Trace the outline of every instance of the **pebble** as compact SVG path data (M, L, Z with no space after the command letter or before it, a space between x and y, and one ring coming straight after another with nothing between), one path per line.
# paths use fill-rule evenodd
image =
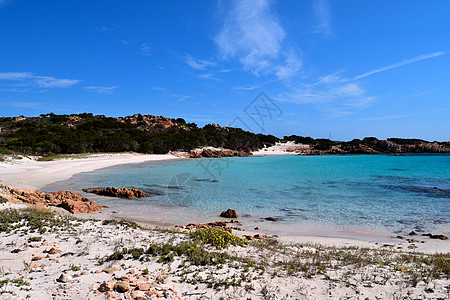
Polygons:
M68 283L73 281L73 277L71 275L63 273L64 274L61 274L59 278L58 277L57 281L65 283Z

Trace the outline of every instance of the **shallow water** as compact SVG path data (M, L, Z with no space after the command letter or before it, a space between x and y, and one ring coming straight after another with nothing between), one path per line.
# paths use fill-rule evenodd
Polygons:
M197 159L178 161L136 164L103 169L88 173L79 174L67 181L47 186L44 190L67 189L78 190L85 188L113 186L126 187L136 187L150 192L156 190L165 194L137 200L120 200L101 197L89 194L90 198L110 207L118 216L132 218L143 221L152 221L171 224L184 224L191 221L202 222L216 220L218 213L229 208L235 209L248 226L271 226L290 231L312 230L355 231L386 233L406 233L412 230L449 232L450 225L450 155L415 155L401 156L379 155L329 156L295 156L287 155L239 158ZM261 217L275 216L279 222L261 221Z

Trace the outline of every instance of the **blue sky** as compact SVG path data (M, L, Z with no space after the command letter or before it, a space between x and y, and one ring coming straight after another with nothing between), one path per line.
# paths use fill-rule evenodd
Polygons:
M33 115L51 112L62 114L89 112L111 116L123 116L137 113L181 117L201 125L214 122L225 126L227 121L255 132L271 133L280 136L292 134L322 137L345 140L367 136L421 138L431 140L450 140L450 24L448 20L450 1L352 1L348 0L280 1L255 0L225 1L175 1L125 0L92 1L44 0L36 1L14 0L0 0L0 116ZM270 99L253 100L263 91Z

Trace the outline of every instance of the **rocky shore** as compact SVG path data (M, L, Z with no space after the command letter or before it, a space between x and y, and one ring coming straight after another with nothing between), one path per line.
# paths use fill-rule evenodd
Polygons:
M69 191L49 192L45 193L38 190L34 191L30 189L25 189L0 185L0 195L1 197L14 203L22 203L27 204L39 209L44 209L51 206L56 207L60 207L74 214L83 213L93 213L102 209L102 206L97 205L95 201L92 201L75 192Z
M450 153L450 142L440 142L442 143L435 142L417 141L405 143L396 142L395 140L384 140L372 139L365 142L357 142L353 143L349 142L336 143L328 148L324 149L318 145L305 149L294 151L297 153L304 155L333 155L356 154L400 154L415 153L419 154L428 153Z

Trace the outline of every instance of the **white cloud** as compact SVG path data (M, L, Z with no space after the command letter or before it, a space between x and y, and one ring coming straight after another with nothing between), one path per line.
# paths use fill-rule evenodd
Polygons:
M58 87L63 88L70 87L80 82L80 80L72 79L60 79L52 77L42 76L38 76L40 77L35 77L34 80L39 87L47 88L50 87Z
M40 88L50 88L54 87L61 88L65 88L73 86L79 83L81 80L73 79L63 79L57 78L50 76L44 76L36 75L32 73L28 72L0 72L0 80L6 81L6 86L20 86ZM10 82L21 82L19 83L12 83Z
M297 74L300 69L302 65L302 61L297 57L293 50L291 50L286 56L286 58L282 65L278 66L277 69L276 74L278 78L282 80L290 78Z
M209 67L214 66L215 66L215 63L211 61L208 61L195 58L192 55L188 54L186 56L186 63L192 68L199 70L204 70Z
M94 92L100 95L113 94L115 91L119 86L111 86L107 87L97 86L91 86L89 87L84 87L84 91L85 90L89 92Z
M314 0L313 3L313 12L316 24L315 28L314 33L318 33L322 34L326 37L329 37L332 33L330 22L331 17L330 16L330 10L328 0Z
M142 43L140 48L140 52L139 54L143 56L151 56L152 54L151 50L152 50L151 46L145 43Z
M21 80L25 79L30 78L33 76L31 73L27 72L0 72L0 80Z
M232 7L224 17L222 28L215 38L215 41L220 51L221 56L225 59L234 58L238 59L245 69L257 75L275 73L278 77L283 79L287 76L293 76L300 67L301 63L299 59L295 57L295 53L287 51L283 48L283 44L286 34L284 30L278 21L276 15L271 9L270 0L234 0Z
M444 52L440 51L442 52L437 52L418 56L413 58L404 60L400 62L373 70L369 72L364 73L353 78L353 80L357 80L363 78L368 77L374 74L385 71L400 67L431 58L443 55L448 53L449 52Z

